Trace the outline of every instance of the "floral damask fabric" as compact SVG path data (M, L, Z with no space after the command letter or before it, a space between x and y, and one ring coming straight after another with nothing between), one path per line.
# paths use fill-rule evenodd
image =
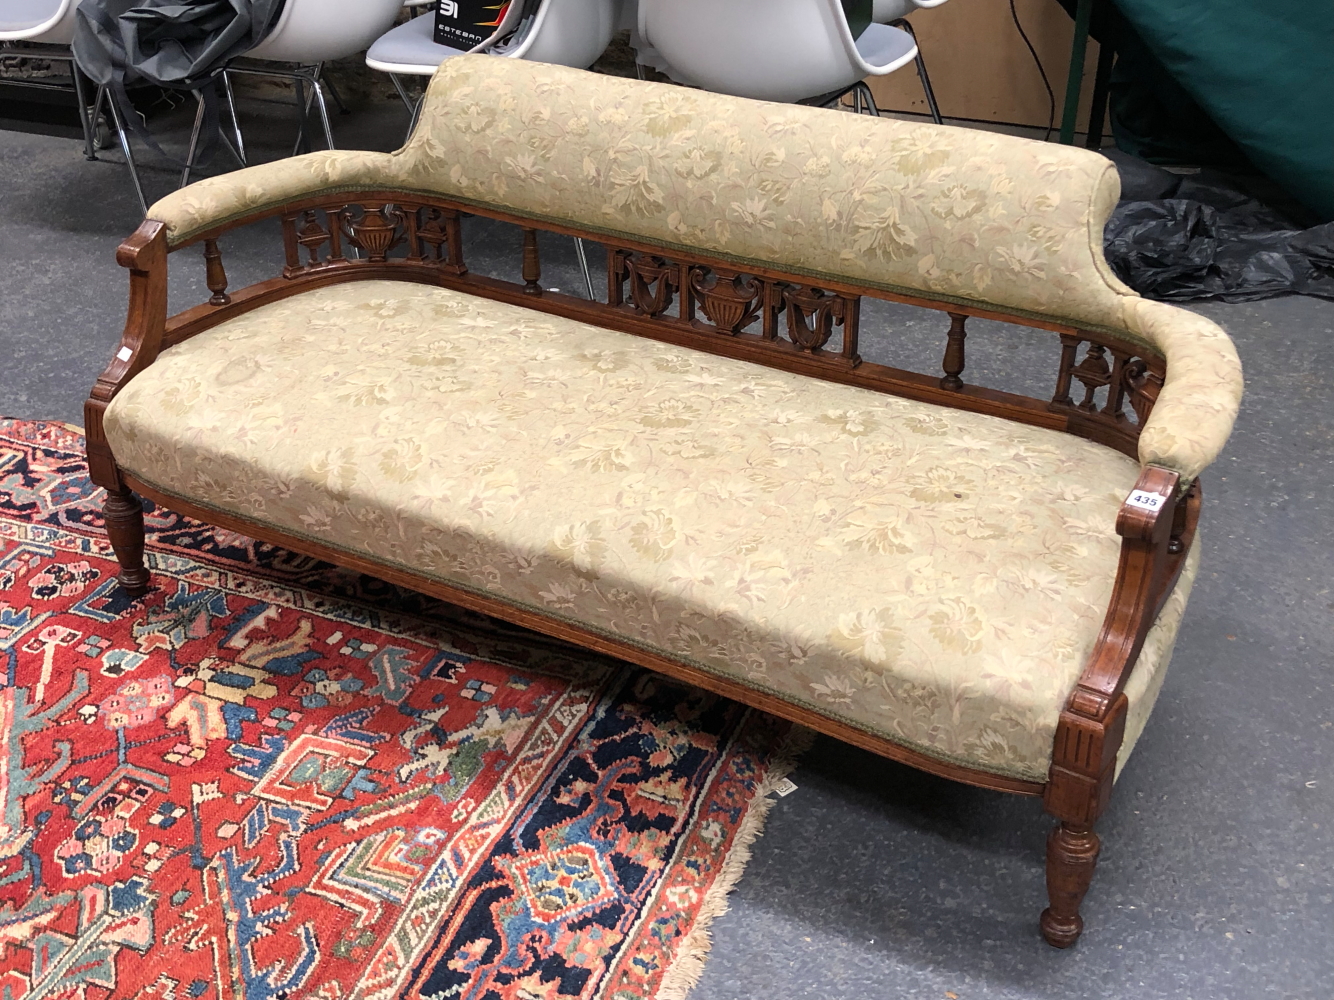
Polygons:
M1181 473L1183 489L1217 456L1226 443L1240 405L1243 388L1241 363L1230 337L1216 324L1197 314L1167 304L1136 297L1127 304L1127 323L1145 338L1160 345L1168 360L1168 375L1151 415L1138 439L1138 452L1141 463L1161 465Z
M1106 610L1118 560L1117 511L1140 471L1133 459L1070 435L803 377L437 288L373 280L318 289L258 309L168 350L118 394L106 414L106 435L121 466L167 492L586 626L804 705L944 760L1037 781L1045 780L1058 714L1086 661ZM1140 726L1157 692L1188 589L1184 585L1164 612L1131 681L1132 719Z
M441 195L671 247L695 248L738 261L771 263L802 274L834 276L876 287L986 304L1112 332L1162 353L1169 359L1164 402L1150 420L1151 459L1192 479L1215 458L1229 434L1241 389L1240 366L1230 340L1214 324L1177 308L1156 304L1152 311L1112 274L1102 255L1102 230L1120 190L1111 161L1089 151L990 133L737 99L680 87L611 78L560 67L477 55L447 60L432 81L420 122L407 146L395 153L320 152L200 181L154 204L148 217L166 222L174 243L242 215L316 193L378 188Z

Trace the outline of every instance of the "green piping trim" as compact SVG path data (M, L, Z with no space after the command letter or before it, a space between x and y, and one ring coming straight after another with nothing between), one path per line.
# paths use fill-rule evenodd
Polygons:
M519 609L581 628L601 636L697 669L709 675L732 681L742 681L739 677L697 660L664 650L651 644L595 626L576 618L564 616L543 608L455 580L430 573L415 567L313 536L302 531L258 520L210 502L188 497L164 487L153 479L121 464L122 469L164 495L262 527L278 530L290 536L347 554L371 559L381 564L455 588L477 596L501 601ZM937 760L979 772L1036 783L1045 783L1050 760L1045 763L1040 777L1015 771L980 768L974 761L917 744L768 685L745 680L744 685L810 711Z

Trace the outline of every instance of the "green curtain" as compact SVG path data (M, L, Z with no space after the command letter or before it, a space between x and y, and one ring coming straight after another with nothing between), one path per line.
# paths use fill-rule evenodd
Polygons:
M1334 219L1334 1L1324 0L1114 0L1156 59L1255 165L1323 219Z
M864 32L871 22L873 10L873 0L841 0L843 9L851 31L852 36L855 40Z

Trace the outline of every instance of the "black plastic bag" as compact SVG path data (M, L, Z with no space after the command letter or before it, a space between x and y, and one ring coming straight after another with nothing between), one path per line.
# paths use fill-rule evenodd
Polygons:
M1112 155L1122 179L1122 198L1104 230L1106 259L1121 279L1145 297L1164 300L1220 299L1226 301L1247 301L1294 293L1334 299L1334 222L1302 230L1285 216L1242 191L1222 175L1208 170L1184 177L1118 153Z
M231 60L257 46L277 22L284 0L82 0L77 10L73 53L80 69L97 84L106 87L130 128L160 153L161 149L140 125L125 88L129 84L144 82L167 88L198 91L205 101L207 132L202 160L209 159L217 133L217 108L213 82Z

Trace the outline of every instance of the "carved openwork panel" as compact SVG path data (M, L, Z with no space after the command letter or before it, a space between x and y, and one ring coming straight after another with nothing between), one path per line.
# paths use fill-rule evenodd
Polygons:
M696 302L707 320L721 332L736 334L750 326L769 303L765 296L766 282L739 274L714 271L696 265L690 269L690 287Z
M786 350L795 350L821 361L847 367L858 365L857 342L860 297L691 261L612 248L608 255L609 305L697 333L756 338ZM828 349L837 331L841 334L837 350Z
M1141 358L1129 350L1076 335L1061 334L1062 351L1056 389L1049 408L1054 411L1066 410L1105 425L1110 429L1135 435L1148 418L1163 384L1164 368L1161 360ZM1080 345L1086 345L1080 358Z
M366 202L322 206L308 209L282 218L286 260L283 276L292 278L328 267L353 265L358 262L385 263L396 250L406 247L404 262L412 264L431 263L453 274L465 273L458 213L451 209L411 203ZM353 248L355 257L348 257L347 247Z

